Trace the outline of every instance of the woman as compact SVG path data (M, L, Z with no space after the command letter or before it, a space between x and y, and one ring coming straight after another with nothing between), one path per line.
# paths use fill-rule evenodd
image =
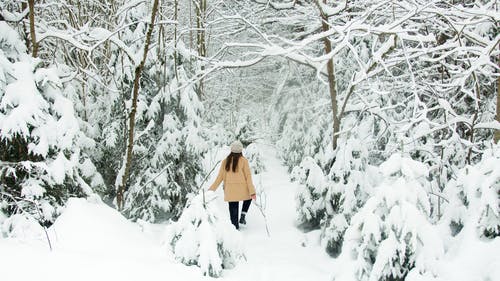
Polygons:
M239 224L246 225L245 217L251 203L251 201L256 199L256 195L255 188L253 184L248 160L242 156L243 145L240 141L236 141L231 144L231 153L222 162L219 173L214 183L210 186L209 190L215 191L223 180L224 182L224 199L229 205L230 218L233 225L239 230ZM243 205L240 219L238 222L239 201L243 201Z

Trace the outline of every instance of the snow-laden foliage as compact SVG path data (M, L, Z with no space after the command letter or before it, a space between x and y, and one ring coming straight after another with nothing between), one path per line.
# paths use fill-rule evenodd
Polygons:
M233 134L234 134L234 139L239 140L241 141L244 146L247 146L251 144L255 141L257 133L256 134L255 127L257 127L253 123L250 116L247 115L243 117L241 116L237 117L236 124Z
M81 196L94 190L111 206L116 198L116 187L127 181L124 213L131 218L155 221L177 218L202 175L201 164L206 147L225 145L238 138L247 144L259 139L276 141L279 156L301 183L298 198L299 221L305 226L321 230L323 242L330 253L337 253L354 221L367 205L370 196L382 198L373 187L378 185L375 167L395 154L406 155L428 168L429 176L418 184L426 193L428 207L417 209L426 220L452 226L452 233L442 233L443 238L453 244L472 229L481 240L490 241L498 238L498 191L496 170L490 168L498 157L487 150L500 127L498 120L498 67L499 63L498 4L495 0L463 1L385 0L321 1L266 1L262 0L190 1L159 0L158 20L153 27L149 51L143 68L139 69L154 1L81 1L59 0L34 1L33 18L26 1L2 0L0 4L0 120L0 174L2 194L0 220L10 230L18 219L8 217L16 212L50 220L69 195ZM125 157L132 127L134 139L130 158ZM403 229L408 222L403 220L391 225L394 229ZM132 95L134 87L139 90L135 108ZM25 108L28 115L15 115L18 108ZM18 94L18 88L29 89L30 95ZM473 178L487 179L487 183L480 185ZM27 56L37 49L39 59ZM389 208L388 204L378 202L377 208ZM131 174L124 178L126 162ZM400 260L397 252L387 259ZM374 269L379 277L388 272ZM393 187L386 177L383 185Z
M306 142L305 138L305 134L301 129L306 127L301 118L296 118L296 115L291 112L284 122L284 129L281 136L281 140L277 142L277 146L280 150L280 154L282 158L289 168L290 171L296 166L300 164L305 155L304 154L303 147Z
M474 229L479 237L494 238L500 236L500 150L497 144L494 148L485 152L482 160L478 163L474 165L468 165L459 171L456 179L449 181L445 188L444 193L450 202L445 211L444 221L448 223L451 229L452 234L455 235L461 231L464 227Z
M353 217L345 235L345 240L342 255L352 258L355 265L355 274L359 280L403 280L414 267L421 272L436 270L432 267L445 252L439 235L428 219L430 212L430 203L424 186L429 170L422 164L399 154L395 154L379 167L385 179L375 188L373 196L368 199L365 204Z
M302 160L307 157L311 157L317 160L321 167L330 166L333 156L331 150L331 140L325 136L331 135L331 119L326 105L328 105L327 101L323 96L318 95L324 88L324 86L313 83L309 80L313 75L309 69L301 68L294 70L290 70L291 74L285 76L282 87L286 87L287 91L286 95L278 91L274 95L272 103L274 111L269 113L273 119L273 129L277 131L279 135L276 138L276 145L280 152L279 156L291 172L293 168L301 164ZM305 73L307 82L312 83L307 85L297 85L291 75L299 75L295 72L301 73ZM309 106L302 106L305 104Z
M45 239L45 232L39 221L33 216L24 214L15 214L5 219L4 218L4 222L0 217L0 237L2 236L6 237L29 240L30 239L41 240Z
M204 195L201 193L194 197L183 212L178 221L168 226L167 232L165 240L170 246L175 258L186 265L195 265L199 267L204 275L215 277L220 277L223 269L228 269L233 268L236 264L244 255L241 234L234 228L226 214L219 210L215 201L215 194L208 190Z
M252 143L245 148L244 152L245 156L249 162L249 163L252 173L257 174L259 174L266 171L266 167L264 162L263 159L263 153L258 144L254 143Z
M127 193L124 210L129 217L138 218L149 221L158 221L178 217L184 207L189 194L197 191L197 178L202 172L201 160L207 148L201 135L201 121L200 116L203 108L191 86L173 80L166 89L162 89L152 100L145 113L150 118L144 117L149 123L141 134L151 134L148 138L137 140L140 144L153 150L151 158L142 160L140 173L133 173L134 177L131 181L131 187ZM179 69L179 76L186 79L183 70Z
M373 186L377 185L377 180L379 176L376 168L368 164L368 152L364 143L358 138L353 137L348 141L340 141L336 159L330 171L328 187L326 195L326 216L322 222L322 238L326 246L326 250L331 254L335 256L339 254L341 250L345 231L349 227L351 219L365 203L372 193Z
M319 226L328 251L337 254L345 231L349 227L351 218L360 212L377 181L368 183L377 177L371 167L380 164L396 153L404 154L428 168L430 174L421 184L429 204L428 212L422 213L425 219L437 223L443 216L458 232L463 222L459 220L468 216L465 195L456 196L464 187L454 182L459 170L469 164L479 163L485 157L494 132L500 128L495 113L497 106L498 47L498 27L495 23L499 12L494 1L455 1L451 3L418 1L400 1L396 3L360 0L347 3L328 1L324 4L298 5L292 2L284 9L282 21L298 32L291 35L276 27L283 41L259 45L266 51L276 51L296 62L316 67L317 75L311 75L306 71L294 72L291 65L277 81L276 93L287 93L285 100L280 94L271 98L272 111L271 124L277 133L277 146L286 165L292 169L310 156L328 179L324 192L306 192L302 187L299 191L299 198L315 198L316 202L303 200L304 206L298 205L299 218L305 217L304 210L311 210L310 206L326 204L327 215ZM482 234L488 238L496 235L483 229L495 230L495 212L492 190L482 200L490 201L481 208L486 209ZM360 158L367 163L356 167L343 158L346 144L359 144L364 152ZM329 30L325 31L321 23L320 14L328 15ZM333 77L330 77L326 66L328 59L333 61ZM339 143L334 150L329 149L331 139L338 136ZM327 50L322 41L325 37L332 43L332 50ZM322 86L312 93L307 90L316 84ZM339 125L339 133L334 136L331 127ZM336 111L338 122L332 122L332 114ZM459 23L464 32L457 31L455 23ZM309 30L321 30L318 36ZM313 66L315 61L321 61L321 65ZM343 206L345 198L352 198ZM455 220L450 220L451 209ZM285 20L288 15L294 19Z
M124 214L133 219L144 219L152 222L178 218L189 194L196 189L196 182L202 172L199 161L206 149L205 141L202 137L201 115L203 107L195 90L196 84L191 81L191 67L198 64L191 56L190 50L178 42L173 43L173 25L168 24L173 6L171 1L159 1L158 21L164 21L153 28L150 48L138 82L139 92L135 109L132 94L138 66L144 51L144 38L149 26L153 1L130 3L126 1L117 1L104 4L87 2L76 5L69 1L54 1L53 5L63 5L66 9L52 9L37 4L37 19L41 24L37 32L47 36L40 46L40 51L60 63L66 63L72 67L73 88L67 90L71 95L81 128L94 143L89 153L98 172L102 174L104 186L97 190L105 202L111 205L115 203L117 189L123 181L130 128L129 123L131 112L135 110L134 139L129 176L124 180L127 182L123 208ZM63 36L63 40L57 40L62 33L79 34L78 36ZM46 54L47 49L54 49L54 54Z
M292 180L296 181L300 184L300 188L296 196L298 219L300 226L306 229L314 229L319 227L321 221L324 217L326 213L326 208L324 200L328 186L324 175L321 169L312 158L306 157L299 166L295 167L291 174Z
M2 200L2 211L9 216L15 214L31 216L44 225L51 225L69 196L85 196L93 193L92 186L102 185L102 179L89 159L83 152L87 139L80 129L71 100L66 96L68 92L62 90L69 84L60 78L68 75L64 67L44 66L40 60L29 56L17 32L1 20L0 25L0 171L0 193ZM15 232L16 222L24 219L7 220L9 224L8 230Z

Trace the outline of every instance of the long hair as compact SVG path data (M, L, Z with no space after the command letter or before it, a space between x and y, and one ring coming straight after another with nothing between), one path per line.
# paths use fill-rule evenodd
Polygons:
M242 157L242 153L236 153L232 152L227 156L225 164L225 170L228 171L231 169L234 172L236 172L237 167L240 157Z

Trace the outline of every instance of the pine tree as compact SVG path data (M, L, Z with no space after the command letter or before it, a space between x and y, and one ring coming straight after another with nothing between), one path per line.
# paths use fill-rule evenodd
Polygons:
M464 232L470 231L479 237L483 237L492 239L496 237L500 236L500 187L499 150L498 145L494 145L493 148L485 151L483 159L475 165L468 165L458 171L457 178L448 182L443 192L449 200L449 204L446 206L443 219L450 227L450 232L454 235Z
M201 161L207 149L202 133L201 118L203 107L191 85L186 83L187 78L185 73L181 67L178 71L180 81L170 72L171 81L152 98L143 116L146 126L142 134L148 134L148 138L138 139L140 146L153 148L153 152L151 157L137 164L136 170L133 174L132 184L126 196L124 212L130 217L135 219L139 218L150 221L160 221L170 219L178 219L185 205L190 194L197 192L197 180L202 171Z
M0 46L0 192L2 199L2 211L8 216L19 214L36 219L42 225L47 226L53 223L68 198L73 196L82 197L93 194L93 187L102 186L103 182L89 157L84 153L87 139L80 128L72 102L68 96L72 92L61 90L72 84L64 81L60 78L66 76L65 68L48 65L44 67L44 62L39 59L28 56L27 51L17 32L5 22L1 21ZM8 230L13 231L15 227L11 225Z
M385 178L380 185L376 187L373 196L369 198L361 209L353 216L350 226L346 231L344 246L342 252L345 258L352 258L355 265L355 274L358 280L403 280L414 267L421 271L434 270L433 266L438 258L442 257L444 250L442 243L436 231L430 223L428 219L431 207L424 185L428 174L427 167L423 164L399 154L395 154L382 164L380 168Z

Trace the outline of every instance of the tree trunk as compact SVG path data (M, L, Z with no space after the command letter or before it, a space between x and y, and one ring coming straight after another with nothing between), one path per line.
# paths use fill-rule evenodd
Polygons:
M475 72L472 72L472 78L473 76L475 95L476 93L475 109L471 125L470 130L469 140L471 144L471 146L469 149L467 157L467 164L471 165L472 161L472 157L474 144L473 145L474 140L475 126L477 121L478 121L480 109L480 92L479 83L476 75ZM470 62L469 65L471 65Z
M336 84L334 67L333 58L327 62L328 83L331 102L332 111L333 117L333 134L332 147L335 152L337 146L338 138L338 134L340 130L340 118L338 115L337 92L336 88ZM323 12L318 2L318 9L319 7L322 23L322 31L326 32L330 30L328 23L328 17ZM326 55L332 51L332 46L330 41L327 36L323 38L325 53ZM325 4L327 0L323 0Z
M174 70L176 79L178 80L178 64L177 41L177 34L178 30L177 25L174 25ZM174 3L174 21L176 21L177 23L178 17L178 0L175 0Z
M201 57L205 57L206 55L206 42L205 37L206 33L205 29L206 13L206 0L200 0L197 4L197 41L198 53Z
M126 151L125 168L122 178L121 183L118 188L117 195L117 205L119 210L122 210L123 206L123 197L129 176L132 157L133 151L134 140L135 118L136 113L137 109L137 103L138 95L140 84L140 77L145 64L150 43L152 33L154 28L155 20L158 8L158 0L155 0L153 5L150 24L147 32L144 46L144 50L142 59L139 65L136 67L135 72L132 101L132 106L131 111L129 115L129 123L128 142Z
M206 57L206 32L205 28L206 14L206 0L198 0L196 5L197 25L197 45L198 53L199 57L204 58ZM198 93L199 98L201 99L204 93L204 80L202 77L199 82ZM201 71L203 72L205 68L203 64L201 66Z
M30 30L31 41L32 49L32 55L33 57L37 57L38 49L38 45L36 39L35 27L34 12L34 0L28 0L29 10Z
M498 76L497 79L497 95L496 114L496 118L497 122L500 122L500 76ZM494 142L497 143L500 139L500 130L495 130L494 137ZM494 9L498 12L500 3L499 5L498 1L496 4L496 9ZM497 58L499 67L500 67L500 54ZM497 22L497 27L500 27L498 23ZM499 50L500 49L500 45L498 45Z
M497 79L497 95L496 114L496 119L499 123L500 121L500 76L498 76ZM497 144L500 139L500 130L495 130L494 140ZM500 55L498 58L498 63L500 68ZM499 47L500 49L500 46Z

